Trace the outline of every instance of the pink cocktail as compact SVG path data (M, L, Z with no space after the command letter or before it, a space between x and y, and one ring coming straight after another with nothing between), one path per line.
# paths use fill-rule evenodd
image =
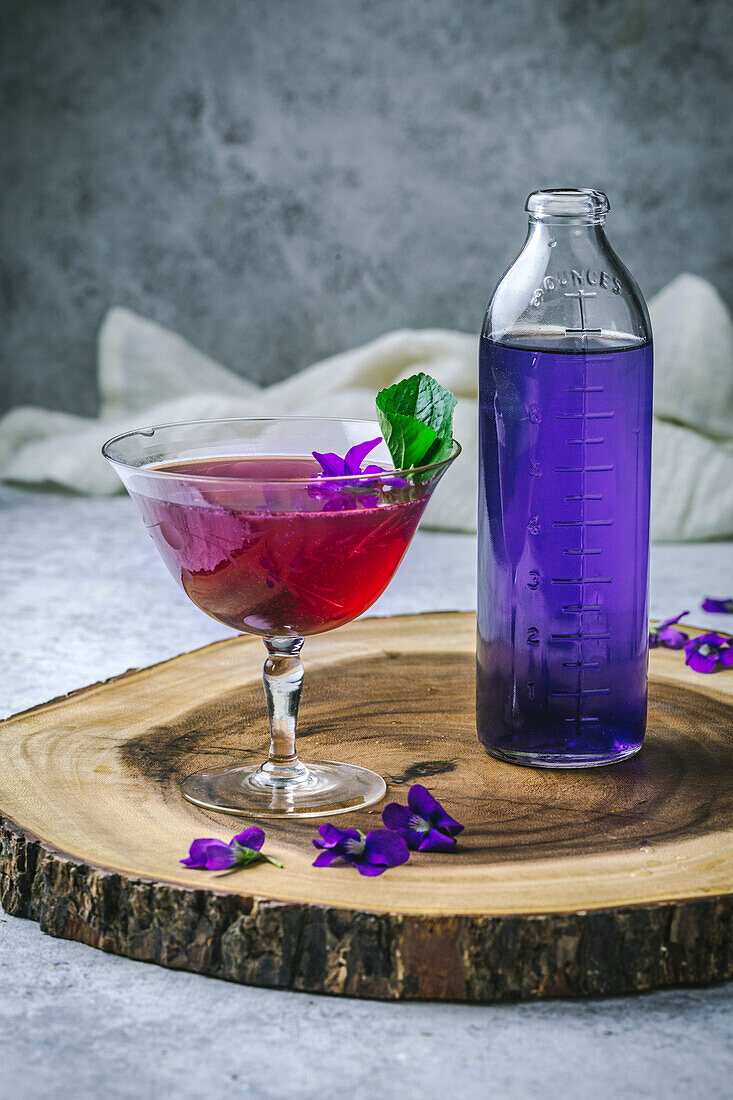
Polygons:
M460 450L455 444L449 459L416 470L394 471L385 448L376 456L384 472L325 478L310 451L343 451L379 432L371 422L299 418L274 420L203 421L144 429L111 439L103 448L136 504L166 566L191 599L205 613L236 630L263 636L268 652L263 678L270 713L271 743L269 759L260 766L238 765L198 772L183 781L183 795L199 805L235 813L270 816L286 813L312 816L342 812L377 802L385 790L384 780L366 768L326 761L303 764L295 753L295 727L303 673L299 653L305 637L327 631L353 620L371 606L389 584L412 538L435 485Z
M153 469L177 476L191 490L188 499L174 501L149 497L131 490L150 533L168 569L199 608L234 629L267 636L304 636L320 633L349 622L368 608L386 588L405 552L427 501L426 494L389 503L356 485L353 493L312 483L321 468L312 457L263 456L190 460L159 465ZM222 478L248 483L244 492L219 485ZM216 488L202 488L191 477L216 480ZM261 501L253 500L252 480L261 494ZM341 496L345 508L327 509ZM283 480L296 480L293 488L283 488ZM285 496L288 510L280 510ZM277 490L267 490L277 482Z

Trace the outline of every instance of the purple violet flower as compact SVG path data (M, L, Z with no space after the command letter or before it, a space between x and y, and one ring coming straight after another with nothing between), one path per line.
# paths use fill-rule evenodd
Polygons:
M199 838L192 842L188 857L179 861L183 865L198 869L221 871L250 865L264 861L281 868L283 865L272 857L263 854L261 850L265 837L264 831L259 827L250 827L233 837L230 844L214 838Z
M464 827L449 815L442 806L426 788L419 784L413 784L408 793L408 807L394 802L385 806L382 812L382 819L386 828L403 837L411 850L452 852L456 847L456 836L462 832Z
M710 598L705 598L702 603L701 607L704 611L712 613L726 613L733 614L733 598L722 599Z
M652 648L658 645L663 645L669 648L682 649L690 636L679 630L674 629L674 625L683 617L687 615L690 611L685 611L674 617L663 621L656 626L649 627L649 644Z
M712 673L718 664L722 667L733 667L733 638L718 634L714 632L708 632L688 642L685 646L686 664L696 671L702 673Z
M409 851L403 839L392 832L385 830L374 830L364 834L354 828L340 829L330 824L322 824L319 829L320 837L313 838L312 843L320 851L313 862L313 866L320 867L330 866L336 859L342 859L356 868L360 874L367 876L378 876L389 868L406 863L409 859Z
M325 500L324 511L350 510L354 507L355 500L365 508L375 507L380 499L374 489L388 485L392 487L404 486L408 483L404 478L392 477L375 479L375 483L363 482L318 485L319 480L332 477L359 476L366 474L380 475L386 472L382 466L370 465L362 468L362 464L367 454L383 441L381 436L352 446L343 458L332 452L311 452L322 468L322 473L315 475L307 489L310 498Z
M368 453L374 449L382 440L382 436L352 446L343 458L332 452L322 453L312 452L313 456L321 466L323 473L319 477L339 477L384 472L381 466L371 465L362 470L362 464Z

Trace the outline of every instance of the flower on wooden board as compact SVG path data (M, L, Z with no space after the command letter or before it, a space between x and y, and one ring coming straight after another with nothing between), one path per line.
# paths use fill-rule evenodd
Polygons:
M694 670L701 673L711 673L716 670L718 666L722 668L733 666L733 638L727 637L714 632L708 632L686 643L685 648L685 663Z
M675 649L683 648L689 637L685 632L675 629L675 624L690 612L684 611L675 617L664 620L657 625L649 628L649 646L654 647L661 645Z
M374 830L365 834L353 828L341 829L327 823L320 826L319 837L313 838L312 843L320 851L313 863L314 867L326 867L338 860L351 864L364 876L379 876L389 868L406 863L410 855L407 845L401 837L387 830Z
M403 837L410 850L452 852L456 847L456 837L462 832L464 827L447 813L441 804L426 788L419 784L413 784L408 793L408 805L404 806L394 802L387 805L382 812L382 819L386 828Z
M189 856L179 862L191 868L216 871L232 870L262 862L267 862L278 867L284 866L272 857L265 855L261 850L266 835L260 827L254 826L246 829L232 838L229 843L213 838L199 838L194 840L190 847Z

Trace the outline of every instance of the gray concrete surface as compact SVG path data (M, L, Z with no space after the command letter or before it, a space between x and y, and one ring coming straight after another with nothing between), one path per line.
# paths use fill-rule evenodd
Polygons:
M538 186L597 186L612 196L611 238L649 295L684 269L706 276L732 301L733 285L728 244L730 158L728 102L733 8L727 0L671 3L666 0L399 0L34 0L4 0L0 46L0 143L3 159L0 408L29 402L91 414L95 406L95 339L100 319L111 304L126 305L179 331L219 361L261 382L271 382L318 359L403 325L478 329L490 288L522 242L525 193Z
M731 1038L733 985L707 990L667 991L635 998L480 1007L439 1004L387 1004L252 989L105 956L82 945L43 937L35 924L0 916L0 1095L5 1100L156 1100L169 1097L194 1098L245 1097L266 1100L571 1100L723 1100L729 1096L733 1069Z
M112 957L81 945L45 937L34 924L0 914L0 1100L150 1100L228 1095L279 1100L313 1100L421 1097L425 1100L535 1100L637 1100L717 1100L729 1096L733 1069L733 985L596 1001L477 1007L435 1004L387 1004L251 989ZM95 680L187 650L229 633L196 610L167 576L129 500L69 499L0 488L0 525L5 583L0 612L0 706L5 714ZM472 536L419 534L396 578L374 610L380 614L474 607L475 545ZM731 543L653 547L652 614L662 616L731 590ZM729 618L692 612L692 622L730 627Z

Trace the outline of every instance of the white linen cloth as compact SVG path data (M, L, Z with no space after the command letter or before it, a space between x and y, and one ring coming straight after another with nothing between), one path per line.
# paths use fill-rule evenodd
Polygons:
M269 387L260 388L202 354L179 336L123 308L109 310L100 329L98 362L100 409L98 420L32 407L17 407L0 420L0 477L14 484L105 495L123 491L115 473L99 455L105 438L136 427L181 420L238 416L321 415L375 419L375 391L418 371L426 371L458 396L454 433L465 451L446 476L426 513L425 527L473 532L476 525L477 416L477 336L442 330L403 330L389 333L364 346L339 354ZM715 289L701 278L681 274L650 302L655 344L655 414L652 501L652 537L659 542L733 537L733 323Z

